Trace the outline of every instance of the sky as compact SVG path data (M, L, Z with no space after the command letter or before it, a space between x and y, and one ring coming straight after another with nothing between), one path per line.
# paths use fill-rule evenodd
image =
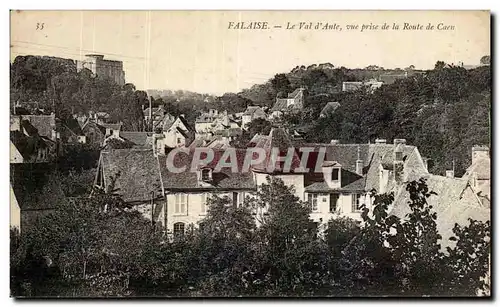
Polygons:
M351 68L363 68L369 65L377 65L386 68L403 68L413 64L417 69L432 68L438 60L456 64L462 62L466 65L479 64L480 57L490 54L490 14L486 11L211 11L12 11L11 16L11 62L18 55L47 55L80 60L88 53L104 54L106 59L123 61L126 81L135 84L138 89L156 89L185 90L219 95L226 92L236 92L257 83L263 83L277 73L289 71L299 65L326 63ZM343 30L297 29L299 22L338 24ZM239 22L267 22L270 29L229 29L230 21L235 25ZM423 26L423 30L403 30L404 23ZM363 24L380 26L377 30L361 30ZM436 30L438 24L454 26L453 30ZM391 28L394 23L402 25L398 31ZM389 26L389 30L380 30L384 22ZM347 25L359 25L358 29L347 29ZM288 23L297 25L295 29L287 29ZM429 23L434 26L434 30L425 30Z

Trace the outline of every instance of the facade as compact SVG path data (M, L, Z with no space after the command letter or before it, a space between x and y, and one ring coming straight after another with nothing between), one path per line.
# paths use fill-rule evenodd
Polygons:
M277 118L284 114L284 113L301 111L304 106L304 88L298 88L289 94L287 98L276 98L276 102L271 111L271 118Z
M55 117L51 116L12 116L10 128L10 159L11 163L46 163L55 161L60 153L60 134L56 132ZM52 125L52 119L54 119L54 125Z
M238 126L235 120L231 120L229 115L228 115L227 111L219 112L213 108L208 111L201 114L195 121L195 130L197 134L201 134L214 133L215 131L222 130L228 128Z
M405 144L405 140L396 139L393 145L380 142L373 144L301 144L312 149L307 160L308 170L303 170L300 166L301 152L295 147L293 141L283 129L273 128L269 135L256 135L249 144L249 148L253 147L263 149L266 154L265 158L261 163L252 166L248 172L232 172L229 167L218 169L214 167L224 155L224 149L215 149L213 162L191 171L190 167L197 147L193 146L183 153L178 153L174 160L174 167L188 166L186 170L180 173L171 171L167 166L168 151L163 152L153 149L130 149L102 151L97 182L105 186L118 174L115 188L123 189L125 200L145 207L146 216L151 216L168 231L174 232L184 230L191 224L197 225L203 218L206 213L206 200L213 194L228 196L236 206L247 196L252 197L263 183L267 182L268 176L281 179L287 185L293 187L295 195L301 200L307 202L312 210L311 217L314 221L321 224L339 216L345 216L360 220L363 206L370 208L372 201L369 193L372 189L388 191L396 189L412 174L428 175L425 165L417 148ZM293 148L290 167L290 171L285 171L283 162L272 160L273 148L280 148L280 157L286 156L286 149ZM246 149L236 149L238 170L241 170ZM322 161L319 154L323 148L326 152ZM153 197L151 188L161 195Z
M261 107L257 106L248 106L244 113L243 112L242 117L241 126L244 130L250 122L254 120L259 118L266 119L267 117L266 113L264 111Z
M368 81L364 81L360 82L356 81L357 82L351 81L342 83L342 91L347 92L351 91L355 91L362 88L367 88L367 90L372 92L377 89L381 87L384 83L385 82L374 80L370 80Z
M79 71L83 69L89 69L92 73L94 75L101 77L109 78L121 86L125 84L125 73L123 69L123 61L117 61L104 59L104 55L94 54L88 54L83 61L77 61L77 70Z

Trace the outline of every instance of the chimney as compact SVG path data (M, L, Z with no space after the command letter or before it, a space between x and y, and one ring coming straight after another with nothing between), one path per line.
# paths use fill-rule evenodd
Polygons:
M422 159L424 166L425 169L428 173L428 161L429 159L425 157L422 157Z
M489 159L489 148L488 146L480 145L474 145L472 148L472 165L476 164L480 159Z
M356 173L361 176L363 175L363 160L361 160L360 152L360 148L358 145L357 152L356 170Z
M396 184L401 183L403 174L403 165L404 167L403 158L403 149L402 145L406 144L404 139L394 139L394 153L393 168L394 180Z
M334 145L339 144L339 140L337 139L332 139L330 142L330 144Z
M386 139L379 139L378 137L375 141L375 144L386 144Z
M446 177L450 178L454 178L454 170L446 170Z
M406 143L406 139L394 139L394 145L396 146L400 144L405 145Z

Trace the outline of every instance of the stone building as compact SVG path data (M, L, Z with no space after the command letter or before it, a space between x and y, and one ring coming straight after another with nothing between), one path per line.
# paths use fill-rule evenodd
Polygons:
M104 59L104 55L94 54L89 54L85 55L85 59L81 61L77 61L77 70L88 69L92 72L92 74L97 76L109 78L115 81L119 85L121 86L125 84L125 73L123 69L123 61L117 61Z

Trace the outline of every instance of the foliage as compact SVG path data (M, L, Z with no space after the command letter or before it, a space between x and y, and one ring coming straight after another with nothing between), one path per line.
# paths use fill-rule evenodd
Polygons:
M432 193L423 179L407 183L410 213L401 219L387 213L394 200L392 194L373 194L374 204L362 212L362 223L341 216L329 221L326 231L318 231L318 225L311 220L309 205L299 200L291 189L279 179L268 177L268 182L254 195L249 196L241 205L235 206L229 197L209 197L207 215L198 226L190 227L183 236L165 236L138 212L116 196L112 182L106 190L95 190L92 197L85 196L62 202L56 210L23 234L11 230L11 291L14 296L119 296L146 295L177 296L343 296L378 295L405 296L476 295L478 290L488 291L486 275L489 271L490 239L490 224L471 220L469 225L454 227L456 246L448 248L447 254L439 247L440 237L436 229L436 214L426 200Z

